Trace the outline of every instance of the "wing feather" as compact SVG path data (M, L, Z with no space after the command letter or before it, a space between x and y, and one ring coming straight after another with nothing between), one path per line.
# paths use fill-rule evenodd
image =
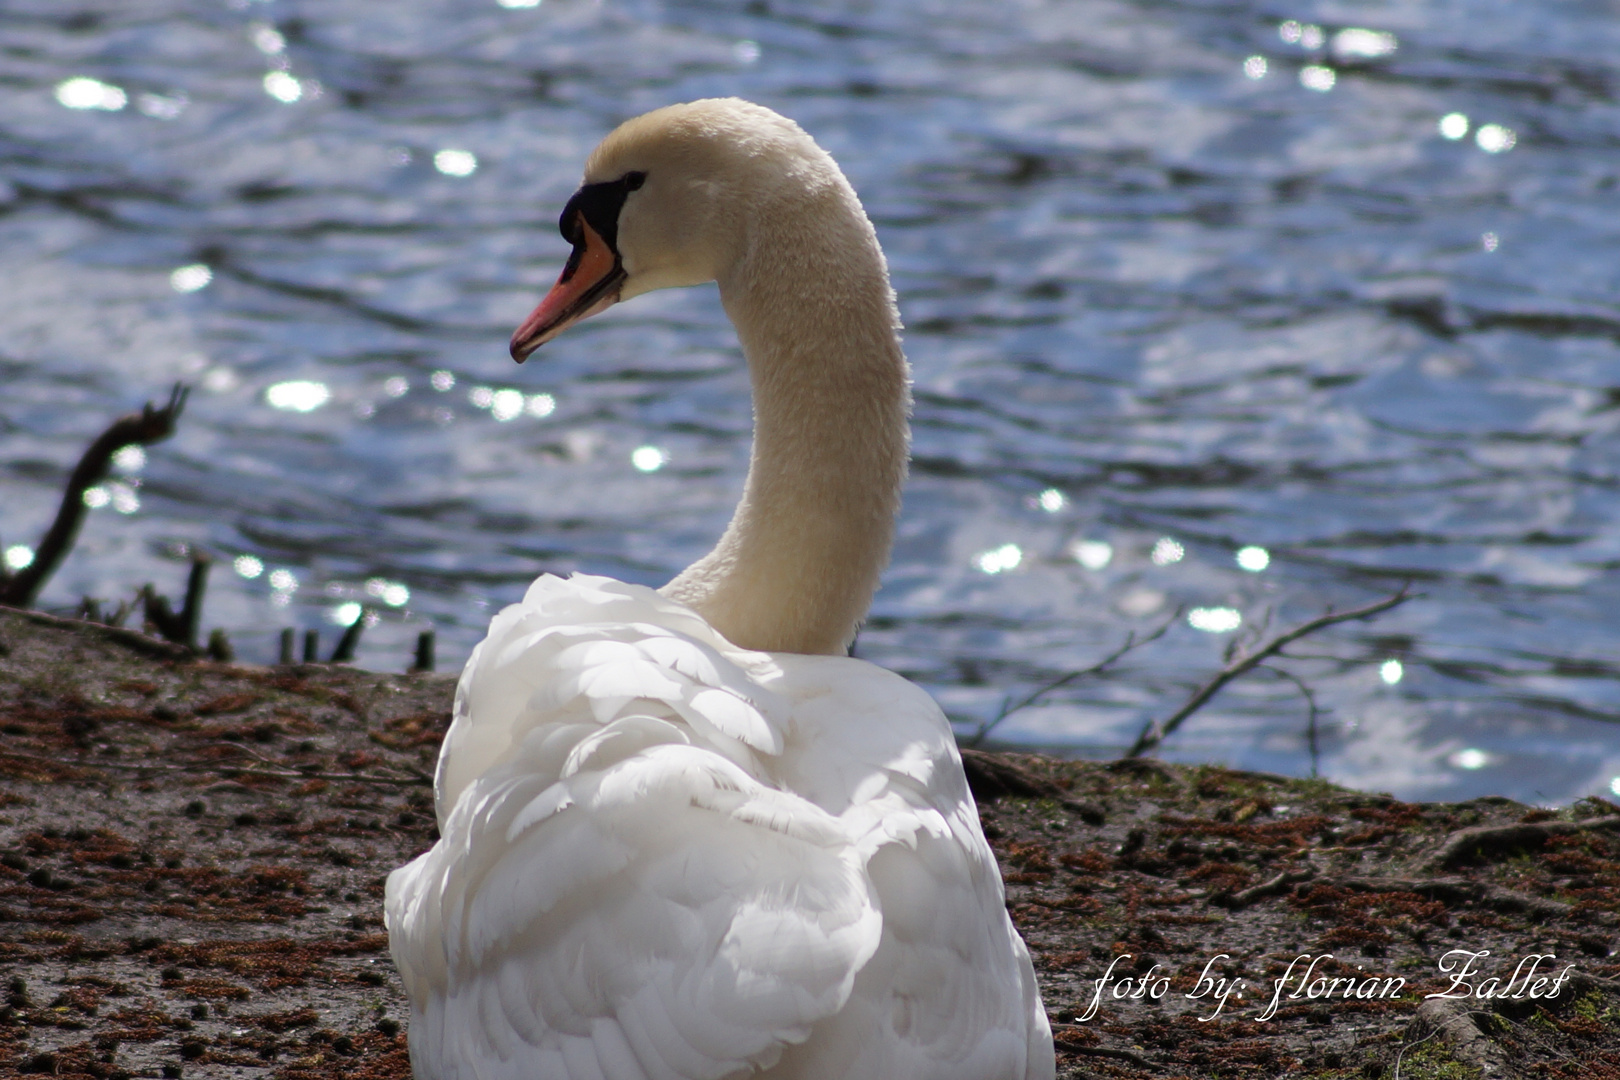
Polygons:
M646 612L611 596L593 599L590 633L552 633L534 612L499 616L469 669L448 744L481 760L477 771L441 767L442 838L435 848L389 878L388 914L395 959L413 990L413 1059L420 1076L455 1076L449 1057L478 1062L480 1080L532 1080L537 1060L552 1062L560 1078L714 1080L767 1067L841 1006L881 935L881 921L847 826L817 806L762 781L753 751L783 744L782 708L711 641L647 636ZM566 609L580 602L551 591L547 602ZM626 607L624 624L601 621L616 606Z

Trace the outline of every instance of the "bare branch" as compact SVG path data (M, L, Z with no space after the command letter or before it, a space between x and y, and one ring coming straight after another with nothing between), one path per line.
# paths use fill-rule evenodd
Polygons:
M86 512L84 492L107 476L114 455L123 447L136 444L149 445L172 436L190 390L178 382L172 389L168 403L159 409L147 402L141 412L127 415L117 420L90 445L69 478L56 518L40 542L32 563L0 583L0 605L25 608L31 605L46 582L72 548Z
M1274 637L1257 651L1236 657L1194 693L1174 714L1162 721L1149 721L1127 754L1127 758L1139 757L1155 748L1185 721L1229 683L1275 656L1280 656L1288 645L1326 627L1353 620L1366 619L1403 604L1416 596L1406 584L1396 593L1377 602L1344 612L1329 611L1318 617Z
M1308 708L1307 740L1311 761L1311 778L1319 777L1319 736L1318 721L1322 711L1310 686L1292 672L1271 664L1265 664L1264 669L1292 683L1299 691L1306 701Z
M1135 631L1130 632L1125 641L1118 649L1086 668L1072 671L1041 687L1015 703L1009 698L1005 700L996 715L984 723L961 744L967 747L977 747L989 733L1010 715L1034 704L1047 694L1086 676L1099 674L1129 653L1161 638L1180 618L1183 610L1179 608L1167 621L1145 637L1138 639Z

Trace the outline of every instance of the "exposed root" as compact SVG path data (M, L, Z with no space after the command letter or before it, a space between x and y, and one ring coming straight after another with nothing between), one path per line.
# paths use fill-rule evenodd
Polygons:
M1453 832L1427 861L1430 867L1449 869L1474 861L1491 861L1524 849L1542 847L1550 838L1591 830L1610 830L1620 828L1620 814L1574 822L1554 821L1488 826L1476 826Z

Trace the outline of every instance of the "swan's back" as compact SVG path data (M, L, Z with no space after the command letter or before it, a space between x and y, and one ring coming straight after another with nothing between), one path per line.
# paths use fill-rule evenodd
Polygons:
M946 721L928 696L893 674L849 658L762 654L733 648L684 607L638 586L581 576L537 580L524 601L499 614L464 672L439 777L442 838L434 849L389 877L388 918L393 952L413 1003L410 1050L419 1077L611 1080L733 1077L1014 1080L1051 1075L1050 1039L1027 955L1006 917L996 864L983 840Z

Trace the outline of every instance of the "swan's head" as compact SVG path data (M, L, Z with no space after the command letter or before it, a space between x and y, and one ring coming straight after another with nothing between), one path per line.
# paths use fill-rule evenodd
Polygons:
M558 227L574 248L556 284L511 338L510 353L519 363L568 326L600 312L616 302L654 289L699 284L723 277L747 249L751 225L761 214L792 213L791 202L832 186L848 189L836 165L798 125L766 108L738 99L710 99L659 109L626 122L605 138L588 159L583 184L564 207Z

